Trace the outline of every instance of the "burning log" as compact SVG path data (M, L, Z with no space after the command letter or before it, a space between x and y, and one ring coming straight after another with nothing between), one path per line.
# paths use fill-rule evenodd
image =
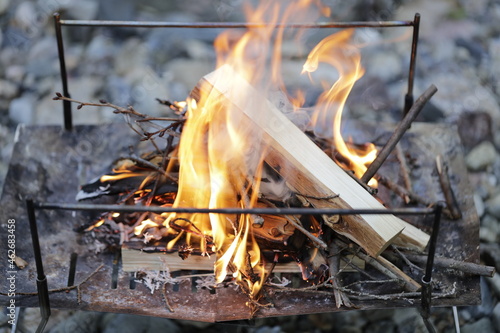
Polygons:
M198 100L201 92L229 104L247 118L250 126L254 126L262 131L267 153L264 161L284 178L291 189L306 198L315 208L361 208L382 209L382 205L349 176L268 100L264 99L249 83L229 66L225 65L203 78L190 96ZM340 234L344 235L358 244L370 255L376 257L401 235L406 240L410 240L413 245L422 249L428 241L428 235L393 215L348 215L336 222L326 218L327 225Z

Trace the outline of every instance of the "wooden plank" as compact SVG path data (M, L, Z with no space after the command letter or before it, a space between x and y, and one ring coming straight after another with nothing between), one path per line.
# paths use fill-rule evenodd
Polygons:
M124 243L121 248L122 258L122 268L124 272L151 271L163 271L167 269L171 272L183 270L191 270L208 271L213 272L215 260L215 254L209 257L193 254L184 260L175 252L147 252L136 249L135 245ZM300 273L301 271L297 263L292 261L287 263L278 263L273 270L274 273ZM346 255L347 260L360 269L365 269L365 261L353 255ZM354 268L342 265L343 272L356 272Z
M384 209L383 205L368 193L354 180L350 177L269 101L228 65L224 65L215 71L205 76L191 95L194 99L199 99L201 91L209 95L211 102L230 103L231 110L237 110L245 115L250 124L261 130L263 139L266 145L267 153L266 162L283 176L292 190L301 194L318 197L329 197L329 200L315 200L311 202L316 208L357 208ZM330 225L335 231L349 238L361 246L371 255L377 257L405 228L406 224L400 219L392 215L349 215ZM338 194L337 199L331 197Z

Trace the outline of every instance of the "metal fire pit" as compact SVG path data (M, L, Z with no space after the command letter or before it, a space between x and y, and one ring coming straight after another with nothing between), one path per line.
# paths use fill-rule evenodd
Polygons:
M246 296L232 287L218 288L214 292L193 289L194 281L188 281L175 285L167 285L165 291L173 311L168 310L162 291L151 292L140 282L131 290L131 274L123 272L115 254L93 252L82 234L74 231L77 227L88 224L94 216L90 212L55 210L36 210L41 252L49 289L65 288L74 271L74 285L92 276L80 286L80 303L77 290L50 293L50 305L54 308L126 313L212 322L245 319L250 317ZM0 204L2 208L0 216L2 230L0 234L0 248L7 252L7 221L15 218L16 254L29 263L24 270L14 269L16 280L16 306L38 307L38 295L20 295L37 292L36 271L25 200L28 196L38 203L74 203L80 185L102 174L119 155L126 155L130 145L136 144L136 137L124 123L98 126L75 126L71 132L56 126L18 126L16 141ZM439 154L449 163L451 183L464 216L459 220L442 219L436 254L464 261L477 263L479 259L479 223L466 173L461 146L456 130L448 125L415 123L400 143L413 162L412 174L416 193L433 201L443 200L443 196L435 169L435 157ZM267 294L275 306L258 311L256 317L279 316L338 311L333 295L294 291ZM433 306L475 305L480 303L479 277L436 270L433 277L459 290L456 297L433 299ZM346 123L344 134L364 143L378 137L383 144L395 127L350 121ZM371 299L353 301L361 309L412 307L417 306L401 299L388 301ZM379 195L389 207L401 207L401 200L380 186ZM399 163L390 157L379 172L385 175L398 175ZM427 232L431 231L432 217L410 216L413 223ZM6 260L1 260L0 268L3 272L12 271ZM1 294L0 304L7 305L10 298ZM76 266L71 264L72 252L77 254ZM2 283L0 292L6 294L9 287ZM102 264L103 268L92 274ZM113 271L117 277L113 283Z
M218 288L214 291L196 289L194 280L166 286L165 292L157 291L153 293L142 284L132 284L132 275L123 271L118 256L111 253L94 253L95 244L88 244L88 237L73 230L89 223L96 216L90 212L47 209L40 209L35 211L39 233L39 240L49 290L50 306L55 308L126 313L211 322L246 319L251 316L245 295L231 286ZM37 274L25 199L30 198L39 203L74 203L79 186L106 172L114 159L129 152L129 146L137 143L136 137L125 124L113 124L98 126L72 126L70 103L64 102L64 129L57 126L19 126L16 136L16 142L0 202L2 209L0 213L0 249L7 252L9 221L15 220L16 254L29 263L24 269L11 268L7 260L0 261L0 269L16 277L15 306L38 307ZM474 206L457 131L447 125L439 125L415 123L400 143L404 151L411 156L415 193L434 202L443 199L435 166L435 157L440 154L449 165L451 184L462 213L462 218L454 221L442 219L436 254L463 261L477 263L479 259L479 220ZM266 295L274 304L274 308L263 308L256 313L256 317L265 317L339 311L347 309L337 309L333 294L301 291L287 292L271 292ZM55 24L60 60L63 95L69 97L61 26L121 26L141 28L245 28L252 25L241 23L181 23L62 20L56 13ZM433 306L475 305L480 303L479 277L435 269L433 278L459 291L454 297L433 299ZM417 13L413 21L329 23L299 25L306 28L413 27L413 37L404 114L414 102L412 93L420 17ZM351 121L345 124L344 133L360 144L378 138L383 145L393 131L395 126ZM414 301L365 299L354 301L358 309L413 307L420 303L417 296ZM405 216L405 218L430 234L433 216ZM404 204L399 197L381 187L378 195L390 207L400 207ZM382 175L394 177L399 174L399 163L390 157L379 171ZM11 301L7 284L0 286L0 304L7 305ZM78 284L79 288L64 289L69 286ZM166 306L165 295L171 307Z

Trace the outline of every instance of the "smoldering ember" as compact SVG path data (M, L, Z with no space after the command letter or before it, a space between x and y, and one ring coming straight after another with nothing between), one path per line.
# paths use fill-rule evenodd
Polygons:
M347 99L357 81L362 78L365 70L361 65L361 45L356 43L354 27L336 31L312 45L303 65L294 70L305 78L299 87L289 85L281 65L283 43L307 44L303 39L307 25L296 22L315 22L330 15L328 7L311 0L280 8L274 0L248 10L245 29L226 29L214 42L218 62L213 71L203 76L184 101L158 99L170 116L153 116L132 106L115 105L114 101L84 101L56 91L54 100L76 104L77 112L85 113L90 107L106 107L125 118L124 126L103 125L77 130L73 133L93 133L102 129L114 136L99 155L84 163L96 170L108 169L85 181L74 198L79 203L53 202L38 196L32 209L78 211L76 231L71 230L83 250L78 256L112 256L119 280L131 276L131 286L138 282L148 289L146 296L163 300L163 309L151 314L165 317L186 318L184 303L191 292L205 304L217 303L215 312L208 310L198 318L206 322L281 315L389 307L419 307L427 325L431 305L450 306L479 303L479 276L493 276L494 268L478 264L478 221L456 132L445 126L414 122L419 113L440 87L432 85L415 101L409 88L400 124L341 120ZM107 310L111 303L100 296L95 278L105 269L103 264L89 271L80 284L57 288L50 293L77 289L77 305L65 299L57 300L62 307L70 303L75 307ZM47 145L37 142L36 131L22 128L18 145ZM118 308L132 313L149 314L132 305L133 294ZM55 139L46 156L71 144ZM48 180L69 172L63 169L49 172ZM49 184L41 192L51 192L55 182L44 180L36 184ZM55 128L43 128L46 137L57 138ZM406 25L417 29L418 15ZM46 213L39 221L59 216ZM437 241L439 231L450 236L445 238ZM388 22L386 26L400 26L406 23ZM185 289L182 295L174 293L179 286ZM232 314L220 310L234 308ZM26 157L19 153L19 163Z

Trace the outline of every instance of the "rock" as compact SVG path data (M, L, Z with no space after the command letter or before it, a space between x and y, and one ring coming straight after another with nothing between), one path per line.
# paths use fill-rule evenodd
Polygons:
M495 273L495 274L492 278L488 278L487 280L492 290L496 295L496 297L500 297L500 273Z
M19 84L22 82L26 72L24 66L20 65L11 65L7 67L5 71L5 75L6 79L7 79L14 83Z
M98 15L98 19L105 20L135 20L136 6L137 6L136 1L130 0L121 1L119 0L109 0L107 1L99 1Z
M130 333L141 332L145 333L168 332L175 333L180 332L180 328L171 320L164 318L141 316L118 314L113 317L108 323L102 333Z
M191 59L206 60L215 60L215 53L212 46L208 44L201 41L194 39L184 41L187 54Z
M487 201L486 200L485 206L486 212L492 215L498 219L500 219L500 193L499 193L493 197Z
M14 18L15 24L19 27L24 31L31 31L35 33L34 25L39 22L39 18L38 13L33 2L29 1L21 1L17 7L14 14Z
M9 108L9 115L10 119L16 123L33 124L33 118L34 114L36 97L30 94L24 94L23 96L15 99L11 101Z
M490 140L493 138L492 131L492 120L490 115L484 112L464 112L460 117L458 121L458 132L461 139L462 143L466 148L470 148L474 147L483 141Z
M484 260L485 264L490 266L494 266L496 269L496 271L500 271L500 244L496 243L492 243L486 244L482 243L480 247L481 259Z
M395 325L392 321L388 320L382 320L380 321L372 322L365 328L364 332L367 333L380 333L393 332L395 328ZM384 311L389 313L391 313L388 311Z
M96 62L114 58L116 55L116 48L113 43L113 39L101 34L95 36L87 46L85 50L85 59L92 62Z
M140 39L136 38L128 39L122 47L119 53L116 55L114 67L115 73L120 76L126 76L137 67L142 67L145 65L147 57L147 49L144 44Z
M26 69L27 73L32 74L35 78L44 77L51 75L58 75L60 71L58 59L57 42L54 36L49 36L41 39L36 42L31 49L27 60Z
M494 325L497 329L497 332L499 332L500 326L500 303L497 303L493 310L491 318Z
M417 91L424 91L432 82L440 91L432 97L432 103L445 112L446 116L450 119L457 119L464 111L471 112L486 112L491 116L494 129L497 124L500 124L500 107L493 92L490 87L483 85L476 72L472 70L472 66L465 66L462 68L452 63L447 65L447 70L442 71L437 71L433 68L426 72L424 80L416 80Z
M10 0L0 0L0 14L4 14L8 8L10 4Z
M492 216L487 214L481 220L480 235L480 239L486 242L493 243L495 243L499 237L500 233L500 224L497 219Z
M461 328L461 332L464 333L479 333L477 332L486 333L493 333L496 331L495 330L492 323L490 319L486 317L484 317L479 320L473 323L467 324L462 327Z
M485 211L485 206L483 201L480 195L476 193L473 195L474 202L478 216L481 217L484 215Z
M11 82L6 80L0 79L0 98L8 99L9 100L15 97L18 93L18 89L17 85Z
M73 315L65 320L61 321L54 327L49 331L52 333L64 333L69 332L74 333L78 333L99 332L99 324L103 315L102 313L92 312L78 311Z
M484 141L469 152L466 157L466 164L468 169L474 171L482 170L494 163L497 156L496 150L493 144L489 141Z
M215 67L213 63L209 61L204 61L181 59L174 59L173 61L169 62L166 68L167 72L173 73L173 80L180 83L183 83L186 88L190 90L195 87L199 80L205 75L213 71Z
M91 20L96 18L99 5L99 1L82 1L74 0L64 5L64 9L66 10L67 14L76 19L83 20Z
M380 78L385 82L389 82L396 79L401 76L404 72L403 67L403 63L398 55L388 50L385 52L378 52L369 57L367 61L366 70L366 74L371 76Z

